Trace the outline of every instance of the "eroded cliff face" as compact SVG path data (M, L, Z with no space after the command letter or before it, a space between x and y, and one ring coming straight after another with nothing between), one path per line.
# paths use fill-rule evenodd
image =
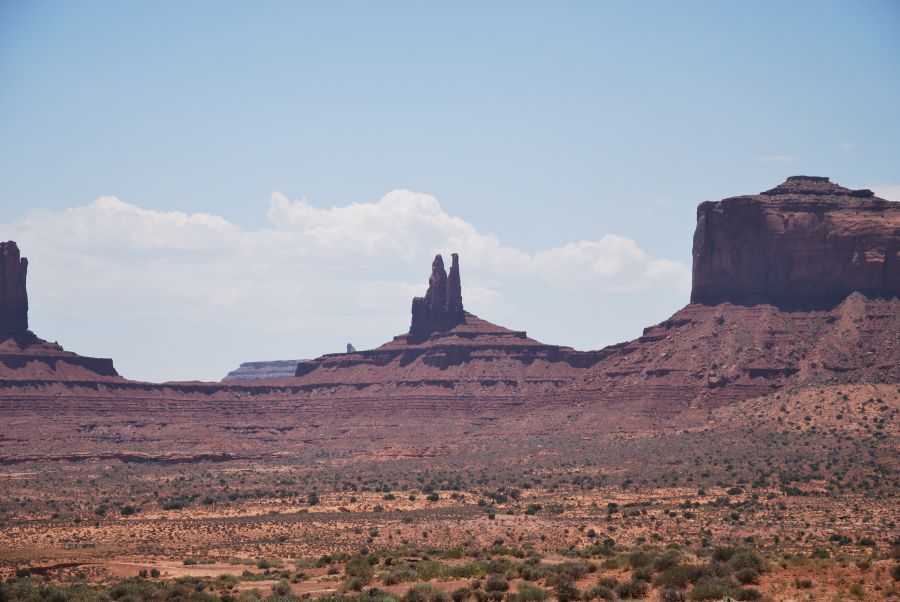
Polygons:
M818 309L834 307L855 290L871 297L900 297L900 204L875 197L870 190L848 190L822 177L793 176L779 186L758 195L733 197L717 202L704 202L698 207L693 249L693 280L691 302L711 305L727 302L743 305L766 303L789 309Z
M26 281L28 262L26 258L22 258L17 244L13 241L0 243L0 336L19 334L28 330L28 303L26 285Z

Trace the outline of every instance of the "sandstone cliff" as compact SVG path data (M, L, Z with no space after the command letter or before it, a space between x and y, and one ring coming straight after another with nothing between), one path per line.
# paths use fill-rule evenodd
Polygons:
M794 176L779 186L757 195L735 197L716 202L704 202L698 208L693 253L693 280L691 302L712 305L725 302L747 305L766 303L790 309L817 309L834 307L855 290L869 296L892 298L900 295L900 204L875 197L870 190L849 190L820 177Z

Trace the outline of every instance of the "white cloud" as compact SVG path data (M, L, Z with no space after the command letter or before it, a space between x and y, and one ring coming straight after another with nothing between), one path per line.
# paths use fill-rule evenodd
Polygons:
M655 289L685 293L689 288L689 269L680 263L652 257L633 240L607 233L596 241L579 241L531 252L504 245L496 236L478 231L471 223L446 213L434 196L395 189L376 202L323 208L275 192L268 207L269 226L249 231L217 215L146 210L113 197L102 197L89 204L59 212L34 210L13 222L0 225L0 238L17 240L30 261L29 286L33 309L77 331L83 322L87 341L90 325L117 323L123 328L147 329L136 337L153 337L160 324L178 326L189 339L193 328L214 333L236 329L319 342L337 332L358 344L374 344L406 329L410 297L424 293L431 258L437 253L460 252L466 308L501 318L521 311L522 290L535 291L534 299L556 304L574 290L585 303L594 295ZM274 355L247 351L243 361ZM120 351L104 350L119 359Z
M792 162L797 160L797 158L793 156L776 154L775 155L761 156L757 157L757 160L761 162Z
M888 200L900 202L900 184L881 184L875 185L869 187L875 194L877 196Z

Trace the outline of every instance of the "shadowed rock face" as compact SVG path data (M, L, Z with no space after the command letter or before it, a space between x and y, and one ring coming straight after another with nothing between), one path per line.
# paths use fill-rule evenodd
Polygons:
M900 297L900 204L877 198L870 190L848 190L822 177L793 176L779 186L758 195L733 197L717 202L704 202L698 208L693 250L693 278L691 302L711 305L726 302L747 305L766 303L789 309L808 309L834 307L855 290L872 297Z
M414 297L412 304L412 319L409 334L411 341L423 341L431 334L437 332L445 332L465 321L465 315L462 302L458 255L454 252L449 277L445 269L442 256L437 254L432 264L432 270L427 291L424 297Z
M26 258L21 258L17 244L12 241L0 243L0 335L13 335L25 332L28 328L28 305L26 285L26 281L28 262Z

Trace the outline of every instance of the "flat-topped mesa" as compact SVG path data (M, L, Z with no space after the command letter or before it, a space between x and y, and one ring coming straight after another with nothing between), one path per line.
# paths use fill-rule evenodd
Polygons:
M20 251L15 241L0 242L0 336L18 335L28 330L28 304L26 284L28 261L20 256Z
M458 254L453 253L449 277L445 269L442 256L437 254L432 264L432 270L427 291L424 297L414 297L412 304L412 317L409 335L410 342L421 342L435 332L445 332L466 320L462 301Z
M857 291L871 297L900 297L900 204L875 197L871 190L853 190L842 187L823 177L793 176L782 184L758 195L741 196L699 204L693 248L693 276L691 302L711 305L727 302L743 305L770 304L789 309L817 309L835 306L852 293Z

